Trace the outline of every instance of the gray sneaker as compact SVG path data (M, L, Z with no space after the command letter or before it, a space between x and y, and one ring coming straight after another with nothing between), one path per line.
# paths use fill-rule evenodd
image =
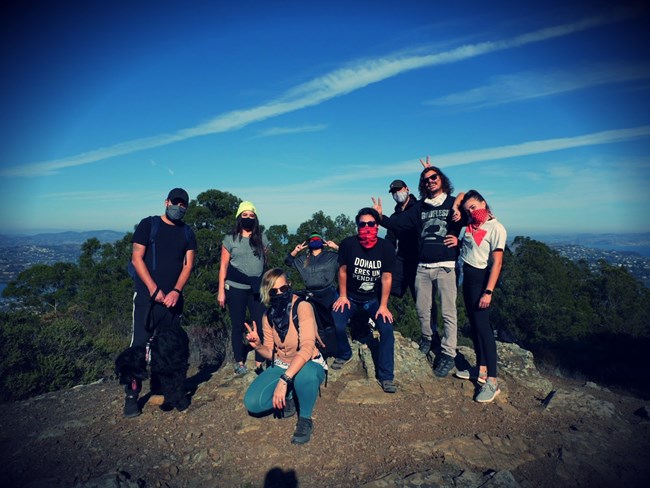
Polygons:
M476 381L480 384L485 384L487 377L487 373L482 373L474 367L468 370L464 370L456 371L455 376L460 379Z
M234 367L234 374L238 376L243 376L247 374L248 372L248 368L244 365L237 363L236 363Z
M500 392L500 390L496 382L488 381L482 386L475 400L480 403L491 403Z
M381 380L383 381L379 381L380 385L385 393L394 393L398 390L397 389L393 381L391 380Z
M335 359L330 367L331 369L335 370L339 370L341 369L348 363L352 360L352 357L348 358L349 359L335 358Z
M455 366L455 362L454 358L443 353L433 373L438 377L442 378L447 376Z

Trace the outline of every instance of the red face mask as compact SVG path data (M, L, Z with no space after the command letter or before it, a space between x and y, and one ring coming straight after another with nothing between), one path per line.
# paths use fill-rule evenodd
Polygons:
M490 215L489 210L485 209L476 209L471 212L471 224L475 229L487 221Z
M467 227L467 231L474 239L479 246L487 233L487 231L483 229L479 229L480 226L488 220L490 216L490 212L486 209L476 209L471 212L471 221Z
M378 233L378 226L372 227L366 226L358 229L358 235L360 243L363 247L367 248L371 248L377 243L378 239L377 235Z

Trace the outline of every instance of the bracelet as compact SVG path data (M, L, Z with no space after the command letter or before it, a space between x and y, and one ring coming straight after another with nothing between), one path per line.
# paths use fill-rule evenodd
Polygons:
M280 379L284 381L287 385L288 387L292 385L293 382L293 378L292 378L285 373L283 373L280 377Z
M174 288L170 291L174 291L177 292L180 296L182 293L182 292L176 288Z
M492 295L492 290L486 289L485 289L483 293L485 295Z

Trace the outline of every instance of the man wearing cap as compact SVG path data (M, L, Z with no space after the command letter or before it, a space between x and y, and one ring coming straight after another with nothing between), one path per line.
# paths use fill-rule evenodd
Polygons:
M415 278L418 261L418 233L416 229L405 229L398 232L388 229L386 239L393 244L396 250L396 263L394 268L391 295L401 298L409 289L414 301L416 300L415 287ZM416 204L417 200L410 192L409 188L403 180L396 179L390 184L389 191L396 203L392 217L407 210Z
M183 221L189 201L188 193L183 188L173 188L165 201L165 213L160 216L147 217L141 220L132 236L132 264L136 272L133 317L133 328L131 346L146 346L152 331L157 325L166 321L180 321L183 309L183 298L182 291L189 278L194 261L197 245L194 233ZM140 414L137 400L142 386L140 381L126 387L126 396L124 410L125 417L133 417ZM156 377L151 377L151 390L156 393Z

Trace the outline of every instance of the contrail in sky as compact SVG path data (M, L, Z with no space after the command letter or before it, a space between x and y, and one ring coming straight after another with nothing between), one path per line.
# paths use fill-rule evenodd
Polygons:
M483 55L561 37L621 20L631 15L627 13L616 16L598 16L586 18L576 22L546 28L504 40L484 42L463 46L443 52L419 55L393 55L361 61L333 71L293 88L278 98L260 106L224 113L205 123L170 134L164 134L133 140L94 150L66 158L11 167L0 171L0 176L8 177L25 176L40 176L53 174L62 169L92 163L109 158L169 144L200 136L237 130L250 124L319 104L403 73L431 66L453 63Z

